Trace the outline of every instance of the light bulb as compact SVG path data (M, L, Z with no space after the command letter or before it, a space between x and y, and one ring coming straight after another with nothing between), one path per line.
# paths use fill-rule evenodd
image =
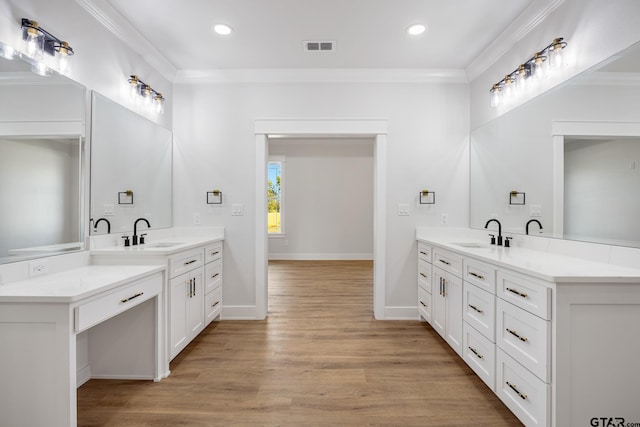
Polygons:
M63 41L57 48L58 69L60 73L64 75L68 75L71 73L72 65L71 56L73 52L68 43Z
M504 103L510 103L513 99L515 96L515 85L514 81L510 75L506 75L508 76L505 76L504 85L504 93L503 97Z
M550 49L550 66L555 69L561 69L564 63L564 56L563 51L566 46L566 43L564 43L562 38L554 39L554 40Z
M150 86L146 85L143 90L143 104L146 109L150 109L152 104L153 98Z
M156 114L163 114L164 112L164 100L163 96L159 93L154 97L153 104L154 102L154 110Z
M494 107L498 107L502 102L501 92L501 88L499 84L494 84L491 90L490 89L491 97L491 106Z
M137 99L139 95L139 91L138 87L139 83L137 76L133 75L132 75L128 81L129 81L129 87L128 94L129 92L129 97L132 101Z
M547 76L547 69L546 60L547 58L540 53L536 53L533 59L533 65L532 74L537 80L541 80Z
M36 59L40 59L43 57L44 35L40 32L38 23L35 21L23 20L23 37L25 54L30 57Z

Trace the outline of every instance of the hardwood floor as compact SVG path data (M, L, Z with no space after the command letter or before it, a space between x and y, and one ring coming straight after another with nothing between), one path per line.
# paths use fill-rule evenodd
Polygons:
M171 376L158 383L146 381L91 380L78 390L78 426L97 426L333 425L456 426L520 426L518 420L427 324L416 321L377 321L373 319L372 266L371 261L277 261L269 265L269 317L264 321L230 321L214 322L171 363Z

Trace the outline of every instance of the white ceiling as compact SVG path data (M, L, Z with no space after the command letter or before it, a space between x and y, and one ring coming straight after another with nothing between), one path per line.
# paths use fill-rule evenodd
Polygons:
M199 0L177 1L139 0L106 0L120 20L124 19L177 70L252 69L264 68L279 69L466 69L534 0L257 0ZM304 40L329 40L337 42L336 52L305 52L302 45ZM210 28L216 23L226 23L234 29L232 35L225 37L214 34ZM419 36L409 36L404 30L414 22L428 25L427 32Z

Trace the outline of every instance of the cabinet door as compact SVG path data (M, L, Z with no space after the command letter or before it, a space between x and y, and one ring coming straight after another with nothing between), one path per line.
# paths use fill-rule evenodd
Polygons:
M445 339L446 311L446 299L444 289L445 272L437 267L433 267L432 294L432 317L431 326Z
M170 335L169 339L170 345L170 359L173 359L186 345L188 341L187 332L187 300L189 293L189 286L190 276L188 273L178 276L170 281L170 311L169 309Z
M462 357L462 325L463 321L462 304L463 296L462 283L462 279L447 273L444 282L444 291L446 302L445 317L446 333L445 338L449 345Z
M190 341L204 329L204 288L203 272L202 267L189 273L191 282L191 293L188 294L187 305L187 328L188 340Z

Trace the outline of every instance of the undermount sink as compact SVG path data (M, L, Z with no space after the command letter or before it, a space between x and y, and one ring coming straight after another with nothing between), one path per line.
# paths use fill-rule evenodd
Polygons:
M451 243L454 245L467 248L483 248L487 246L486 244L474 242L465 242L461 243Z
M179 245L184 244L180 242L159 242L155 243L152 243L144 245L148 248L168 248Z

